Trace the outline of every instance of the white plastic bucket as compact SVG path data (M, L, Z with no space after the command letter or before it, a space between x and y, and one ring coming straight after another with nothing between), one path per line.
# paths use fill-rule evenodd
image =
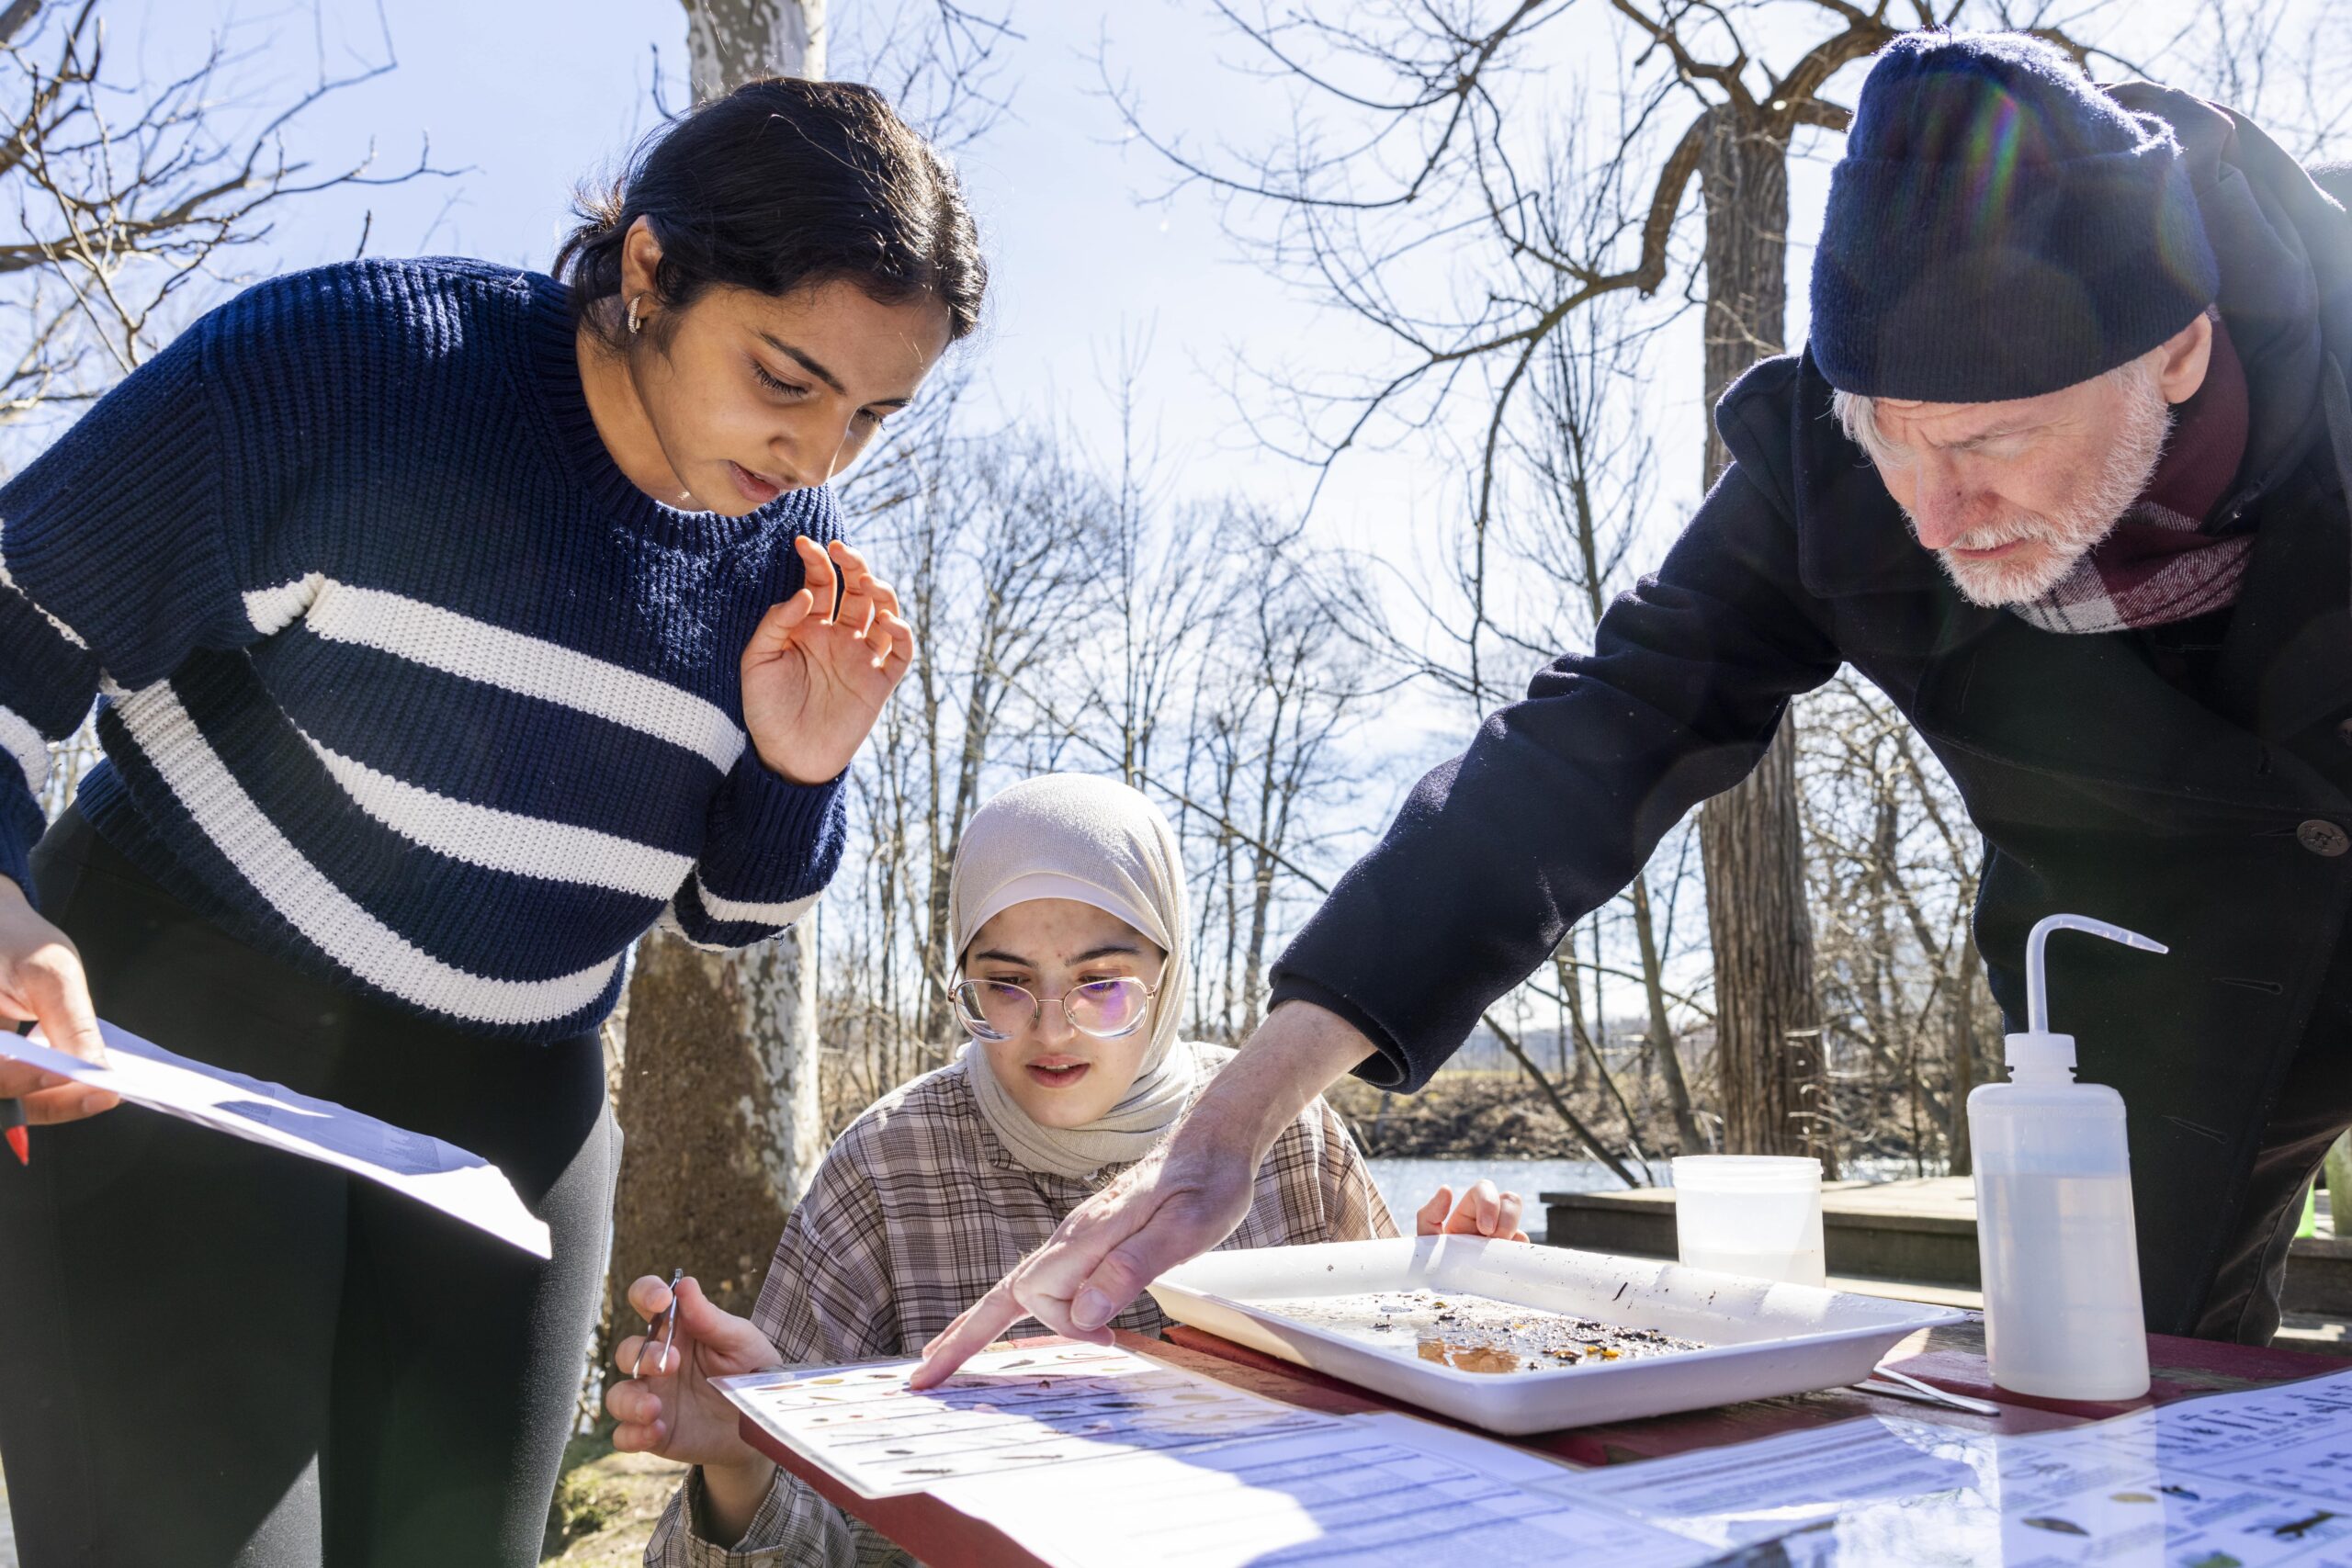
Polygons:
M1821 1205L1821 1167L1815 1159L1799 1156L1692 1156L1672 1160L1679 1261L1685 1266L1815 1287L1825 1286L1826 1280Z

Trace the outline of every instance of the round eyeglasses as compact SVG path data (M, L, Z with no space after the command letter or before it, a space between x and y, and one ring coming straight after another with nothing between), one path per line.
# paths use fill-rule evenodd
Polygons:
M955 986L952 993L960 1022L978 1039L995 1041L1013 1038L1039 1022L1045 1002L1058 1002L1072 1030L1097 1038L1116 1038L1132 1032L1145 1021L1158 988L1134 977L1117 977L1074 986L1060 996L1041 998L1024 987L1008 982L967 979Z

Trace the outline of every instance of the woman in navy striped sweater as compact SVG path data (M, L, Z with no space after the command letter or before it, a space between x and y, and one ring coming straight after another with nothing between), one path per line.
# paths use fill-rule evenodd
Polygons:
M94 1056L93 1010L172 1048L437 1134L496 1162L555 1233L546 1265L338 1173L152 1115L102 1115L104 1098L0 1069L43 1133L40 1160L0 1181L0 1450L25 1561L165 1565L534 1562L594 1308L616 1156L594 1028L615 1001L629 942L657 921L714 948L752 942L795 919L830 879L842 843L842 773L910 660L913 637L890 591L845 544L826 488L976 321L985 273L953 173L867 89L777 80L751 85L672 125L585 218L548 276L462 260L350 263L263 283L194 324L0 491L0 1011ZM96 696L106 758L43 835L46 746L78 727Z

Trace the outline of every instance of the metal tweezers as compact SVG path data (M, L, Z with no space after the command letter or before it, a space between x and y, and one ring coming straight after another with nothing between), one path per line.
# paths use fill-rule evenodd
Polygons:
M662 1355L657 1360L657 1369L665 1359L673 1343L678 1306L677 1288L683 1278L683 1267L674 1269L669 1283L670 1297L668 1305L654 1322L649 1325L647 1334L637 1357L633 1362L630 1375L633 1380L639 1377L647 1350L652 1348L656 1332L660 1334Z
M1992 1403L1950 1393L1888 1367L1881 1366L1874 1369L1872 1376L1852 1386L1877 1394L1939 1404L1984 1416L1999 1416L2003 1407Z

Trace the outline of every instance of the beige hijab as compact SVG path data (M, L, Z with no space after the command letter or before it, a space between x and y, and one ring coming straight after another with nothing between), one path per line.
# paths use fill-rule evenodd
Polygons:
M956 852L950 884L951 948L958 964L978 930L1000 910L1035 898L1063 898L1088 904L1125 920L1168 954L1148 1021L1149 1038L1136 1078L1125 1097L1099 1120L1077 1128L1046 1127L1029 1118L998 1080L977 1040L967 1044L958 1062L985 1120L1011 1153L1029 1168L1076 1178L1143 1157L1181 1113L1193 1087L1193 1054L1179 1045L1178 1033L1189 980L1186 893L1179 844L1165 817L1140 792L1109 778L1058 773L1023 781L995 795L971 818Z

